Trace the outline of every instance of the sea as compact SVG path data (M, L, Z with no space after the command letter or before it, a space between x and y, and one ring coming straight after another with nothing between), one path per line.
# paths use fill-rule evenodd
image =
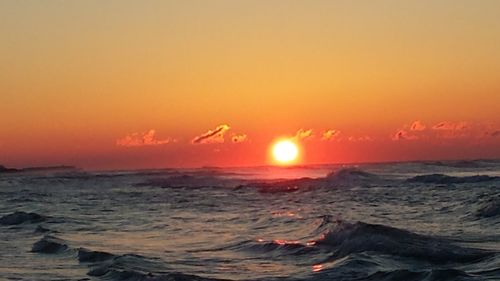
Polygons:
M94 171L78 169L17 171L0 173L0 280L167 280L171 281L246 280L402 280L500 280L500 160L469 160L465 161L431 161L346 165L336 164L284 167L265 166L259 167L136 170L132 171Z

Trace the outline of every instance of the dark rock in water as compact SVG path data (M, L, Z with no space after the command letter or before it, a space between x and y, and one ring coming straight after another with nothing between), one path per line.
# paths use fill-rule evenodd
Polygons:
M451 184L472 183L476 183L480 182L493 181L500 178L495 176L481 175L472 176L458 177L450 176L442 174L429 174L427 175L423 175L417 176L407 179L408 182L430 183L443 184Z
M116 256L110 253L99 251L94 251L83 248L79 248L78 251L78 260L81 262L98 262L107 260L111 259L115 257Z
M33 252L42 253L52 254L61 252L67 249L68 249L68 247L64 242L64 241L56 237L50 236L46 236L39 240L38 242L34 243L31 251Z
M6 215L0 218L0 224L7 225L15 225L27 222L32 223L36 223L44 221L46 218L43 216L36 213L29 213L23 212L22 211Z

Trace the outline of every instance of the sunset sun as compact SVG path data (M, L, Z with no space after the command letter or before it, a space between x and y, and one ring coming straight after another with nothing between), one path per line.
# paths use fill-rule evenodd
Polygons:
M290 164L294 162L297 158L299 153L299 150L297 146L293 141L289 140L280 140L273 145L272 149L272 153L273 159L277 162L281 164Z

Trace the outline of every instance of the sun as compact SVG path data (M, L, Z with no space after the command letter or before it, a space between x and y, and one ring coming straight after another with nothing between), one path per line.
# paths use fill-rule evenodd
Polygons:
M294 162L297 158L299 154L299 150L297 144L290 140L286 139L287 140L282 140L278 141L273 145L272 150L272 155L275 161L281 164L290 164Z

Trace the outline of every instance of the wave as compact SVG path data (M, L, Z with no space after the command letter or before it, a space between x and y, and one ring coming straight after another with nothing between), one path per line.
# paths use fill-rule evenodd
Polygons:
M468 176L458 177L441 174L428 174L422 175L417 176L407 179L408 182L428 183L443 184L454 184L471 183L475 183L493 181L500 179L500 177L494 176L482 175Z
M18 211L1 217L0 220L0 224L7 225L16 225L24 223L37 223L42 222L46 220L46 217L36 213L32 212L29 213L21 211Z
M195 275L174 272L170 272L166 265L161 259L145 257L140 255L132 254L128 254L118 255L102 251L95 251L84 248L72 249L63 240L53 236L47 235L34 244L31 251L36 253L49 254L55 254L76 252L78 261L89 266L88 276L97 277L104 280L131 281L225 281L221 279L206 278Z
M98 277L105 280L130 281L225 281L221 279L206 278L195 275L186 274L180 273L172 273L156 274L149 272L144 272L132 270L115 269L105 268L98 268L100 269L93 270L88 273L88 275L94 277Z
M51 254L59 253L64 251L68 249L68 245L66 245L64 241L58 238L53 236L49 235L45 236L40 240L33 244L32 250L31 251L33 252Z
M108 260L116 257L116 255L105 252L99 251L94 251L83 248L79 248L77 256L79 261L82 262L99 262Z
M437 237L418 234L409 231L388 226L361 222L349 223L338 219L334 221L330 216L324 216L322 222L313 233L326 229L319 238L304 242L292 240L281 240L265 241L261 239L254 241L247 241L228 247L233 250L256 252L277 256L294 256L324 253L328 252L329 259L336 260L362 253L385 255L408 258L440 265L450 263L476 262L494 256L495 252L479 249L461 247L446 239Z
M431 161L423 162L423 164L433 166L438 166L456 168L481 168L490 166L492 165L487 162L482 160L459 160L455 161Z
M139 183L134 186L157 186L163 188L196 188L219 187L232 187L240 185L245 181L240 180L223 178L215 176L182 174L165 178L161 178L151 179L147 181Z
M321 178L304 178L288 180L271 181L251 184L248 186L257 187L260 192L268 193L287 192L292 192L300 190L308 190L318 188L351 187L357 185L362 185L366 186L381 180L379 176L362 170L357 168L345 168L332 172Z
M168 269L162 261L158 259L154 259L134 254L116 255L104 252L94 251L83 249L79 249L78 257L80 262L87 262L91 263L89 272L86 275L106 280L111 280L142 281L146 280L151 281L222 281L222 279L215 279L200 277L201 276L172 272L168 272Z
M454 269L434 269L421 271L402 269L391 271L379 271L369 276L363 280L371 281L369 280L385 281L402 280L406 281L413 280L440 281L444 281L451 280L449 281L471 280L473 277L464 272L460 270Z
M344 168L337 171L332 172L327 175L325 179L329 182L339 183L340 182L348 182L346 183L358 182L371 181L379 179L379 176L362 170L357 168Z
M137 186L156 186L164 188L210 188L214 187L239 189L244 188L257 188L259 192L267 193L284 192L292 192L300 190L307 190L315 188L329 187L350 186L354 184L365 184L373 182L379 179L378 176L361 170L356 168L345 168L330 173L326 176L322 178L311 178L307 177L295 179L254 180L225 177L216 173L206 172L200 174L194 173L178 173L165 178L154 178L134 185Z
M489 200L483 203L477 211L476 214L477 217L481 217L485 218L492 217L500 216L500 196L495 197L497 198L492 198Z
M258 239L257 241L253 240L244 241L236 245L231 246L226 248L228 249L247 252L268 255L276 257L279 256L287 256L294 257L317 253L321 249L314 247L314 242L308 243L302 243L298 241L288 240L279 240L265 241L262 239Z
M422 235L399 229L387 226L360 222L353 223L343 222L339 222L336 226L328 231L323 238L316 241L316 245L320 247L326 247L333 251L333 257L338 258L344 257L354 253L373 252L390 255L417 259L439 264L454 262L470 262L479 260L494 255L494 253L489 251L469 248L464 248L453 244L446 240L434 237Z
M41 225L38 225L34 231L36 233L44 233L51 232L55 232L57 231L52 230Z

